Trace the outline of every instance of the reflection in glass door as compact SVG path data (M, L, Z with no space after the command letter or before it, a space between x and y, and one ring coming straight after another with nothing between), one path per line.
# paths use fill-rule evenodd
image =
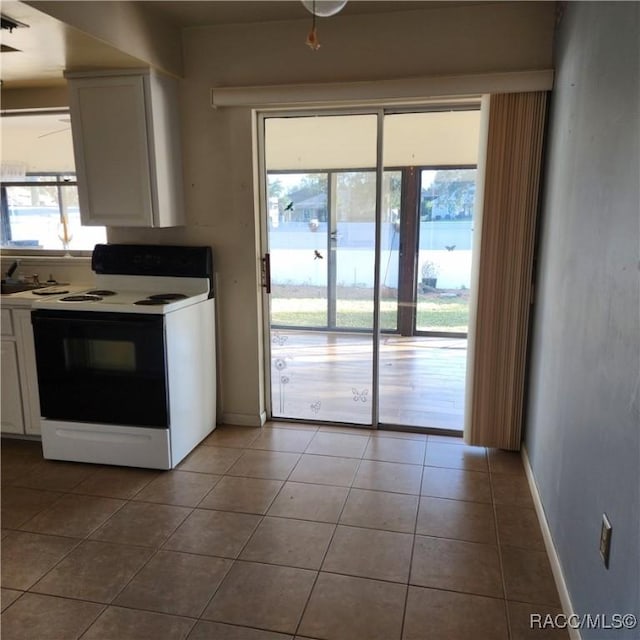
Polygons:
M336 183L334 216L336 220L331 239L336 263L335 280L336 327L347 330L373 332L374 288L372 262L374 257L376 228L375 209L377 181L375 171L335 171L334 175ZM381 258L383 265L381 284L381 326L383 330L395 331L397 326L398 264L399 234L400 171L386 171L383 175L383 199L381 204L382 232Z

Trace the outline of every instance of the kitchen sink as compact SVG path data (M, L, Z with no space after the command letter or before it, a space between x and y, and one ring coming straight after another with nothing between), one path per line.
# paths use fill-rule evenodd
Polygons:
M31 283L13 282L8 283L4 281L0 283L0 294L10 294L42 288L47 285Z

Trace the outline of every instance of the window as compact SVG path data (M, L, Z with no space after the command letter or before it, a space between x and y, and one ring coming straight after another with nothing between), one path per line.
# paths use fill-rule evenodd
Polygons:
M74 174L36 174L26 176L24 181L2 184L2 199L0 237L2 247L11 249L74 250L90 250L98 243L104 242L106 236L104 227L81 227L76 183Z
M4 249L53 251L91 251L96 243L106 242L106 231L104 227L81 227L69 116L68 112L4 115L0 120L2 132L2 171L0 221L0 247Z

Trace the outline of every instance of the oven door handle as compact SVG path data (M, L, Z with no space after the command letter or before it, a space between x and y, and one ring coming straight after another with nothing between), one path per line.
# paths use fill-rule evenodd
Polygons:
M31 314L31 322L33 326L41 326L87 327L97 328L117 326L123 328L129 326L139 329L144 326L161 326L164 321L162 315L136 315L125 313L109 313L109 317L105 317L105 313L89 312L81 317L77 316L75 312L68 313L62 312L54 315L50 312L42 310L33 310Z

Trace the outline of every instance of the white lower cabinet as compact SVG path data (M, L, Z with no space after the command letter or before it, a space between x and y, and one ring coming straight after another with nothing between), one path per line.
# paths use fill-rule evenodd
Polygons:
M17 354L15 341L4 337L1 342L1 376L0 380L1 392L1 433L19 434L24 433L24 424Z
M40 435L40 412L34 342L29 308L6 309L2 311L1 370L0 388L1 392L0 430L4 434Z

